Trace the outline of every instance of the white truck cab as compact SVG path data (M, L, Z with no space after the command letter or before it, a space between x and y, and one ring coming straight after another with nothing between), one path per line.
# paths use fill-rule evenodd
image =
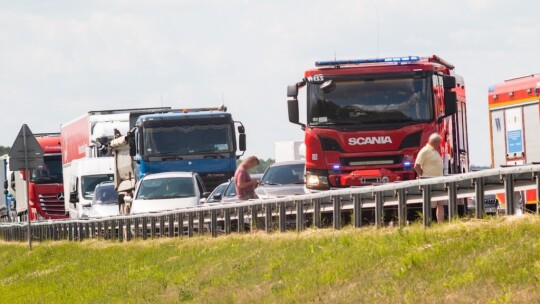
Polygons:
M114 169L114 159L111 157L102 157L98 158L85 158L74 160L68 168L64 168L64 172L68 174L64 176L65 209L69 212L69 217L73 219L82 218L84 213L90 208L96 186L104 182L108 182L113 181Z

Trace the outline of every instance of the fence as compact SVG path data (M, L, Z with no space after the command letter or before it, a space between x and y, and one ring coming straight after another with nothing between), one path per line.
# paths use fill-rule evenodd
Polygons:
M362 227L362 213L368 210L374 214L374 224L378 227L384 226L384 208L397 208L397 225L402 226L406 224L408 208L415 206L421 210L423 224L427 227L431 222L431 202L448 201L448 218L456 218L459 200L470 198L476 198L475 217L480 218L484 216L484 195L504 193L506 204L506 214L515 214L517 201L515 193L536 188L537 202L537 213L540 200L540 164L493 169L469 173L379 185L333 190L297 196L263 200L256 200L223 204L204 204L198 207L174 210L160 213L142 214L83 220L52 220L32 223L30 232L34 241L57 240L81 241L85 239L130 240L135 238L178 237L189 237L206 234L216 237L221 234L240 233L261 229L270 232L275 230L284 231L292 227L299 232L309 226L320 227L324 225L323 218L329 218L333 229L339 229L343 226L343 214L350 214L353 227ZM28 239L27 223L0 223L0 238L6 241L23 241Z

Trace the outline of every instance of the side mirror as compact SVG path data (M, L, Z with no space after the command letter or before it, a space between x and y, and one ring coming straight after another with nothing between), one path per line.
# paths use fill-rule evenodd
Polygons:
M69 202L75 204L79 201L78 197L78 193L76 192L71 192L69 198Z
M291 97L295 99L297 98L298 94L298 85L296 84L292 84L287 87L287 97Z
M7 190L8 188L8 181L6 180L4 180L4 184L2 185L4 185L4 189Z
M239 150L242 151L246 151L246 134L244 133L240 133L239 136Z
M239 134L241 134L245 133L245 127L243 125L239 125L237 128Z
M445 115L446 116L450 116L456 113L457 111L457 97L456 92L449 91L445 91L444 95Z
M289 99L287 102L288 107L288 111L289 121L294 124L300 124L299 121L299 106L298 101L295 97L295 99Z
M220 193L218 193L214 195L213 194L212 199L217 200L221 200L222 196L222 194Z
M456 79L454 76L450 76L446 75L444 76L443 77L443 86L445 90L450 90L456 87Z
M8 195L8 190L4 190L4 195Z
M203 198L208 198L211 193L212 192L204 192L202 195Z

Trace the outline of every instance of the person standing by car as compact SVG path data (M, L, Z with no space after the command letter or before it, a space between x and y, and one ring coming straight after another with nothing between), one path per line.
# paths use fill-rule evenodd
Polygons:
M241 200L245 200L254 199L258 198L254 190L258 185L258 181L252 180L250 176L248 171L258 166L259 164L259 159L255 156L250 156L240 163L236 171L234 176L234 180L237 191L237 197Z
M432 177L443 176L443 160L440 154L439 150L442 140L439 134L435 133L429 137L428 143L419 151L416 159L414 168L417 173L419 177ZM442 201L438 201L436 207L436 212L437 222L440 223L444 221L444 204Z

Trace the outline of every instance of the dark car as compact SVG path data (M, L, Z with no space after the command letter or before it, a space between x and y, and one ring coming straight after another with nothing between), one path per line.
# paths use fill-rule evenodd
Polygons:
M272 198L296 195L302 195L307 193L304 187L305 161L290 161L288 162L284 162L276 163L267 168L260 182L260 186L255 189L256 194L261 198Z
M232 178L231 180L218 186L211 194L206 202L207 203L221 203L234 202L238 201L235 184ZM251 175L252 180L259 180L263 175L257 174Z

